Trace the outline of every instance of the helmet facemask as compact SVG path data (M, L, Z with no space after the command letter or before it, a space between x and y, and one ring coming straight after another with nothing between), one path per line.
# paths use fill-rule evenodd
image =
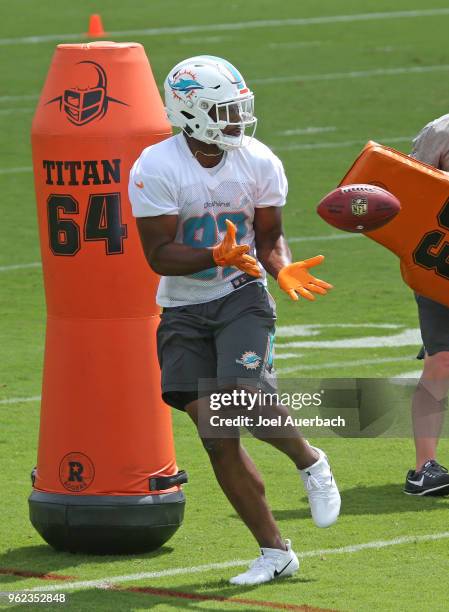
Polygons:
M221 150L228 150L241 147L245 136L248 138L252 138L255 132L257 124L257 120L254 115L254 96L251 95L243 99L239 99L226 102L218 102L207 100L201 100L198 106L207 112L207 123L203 132L198 139L204 142L217 145Z

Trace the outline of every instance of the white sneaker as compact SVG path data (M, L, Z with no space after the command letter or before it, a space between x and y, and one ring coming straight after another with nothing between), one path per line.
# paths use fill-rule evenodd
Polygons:
M313 520L318 527L325 528L335 523L340 513L341 499L339 491L331 470L327 457L321 449L314 447L310 447L319 453L319 458L315 463L299 472L307 491Z
M279 549L261 548L261 556L251 563L249 570L230 579L230 583L236 585L253 585L268 582L278 577L290 576L298 570L299 566L299 562L297 556L291 549L291 540L286 540L287 551L284 551Z

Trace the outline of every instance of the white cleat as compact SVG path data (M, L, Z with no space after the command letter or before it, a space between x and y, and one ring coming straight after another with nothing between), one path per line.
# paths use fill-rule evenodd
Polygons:
M311 466L299 471L307 492L313 520L318 527L325 528L335 523L340 513L341 499L339 491L331 470L327 457L321 449L314 447L310 447L319 453L319 459Z
M268 582L276 578L290 576L298 570L299 566L299 562L297 556L291 549L291 544L290 540L286 540L287 551L284 551L279 549L261 548L261 556L251 563L249 570L230 579L230 583L236 585L254 585Z

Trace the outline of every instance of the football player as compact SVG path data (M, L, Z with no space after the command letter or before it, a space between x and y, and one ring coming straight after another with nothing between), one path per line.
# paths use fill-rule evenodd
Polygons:
M144 150L130 172L129 194L145 254L151 268L161 276L156 300L163 309L157 335L158 353L162 376L162 394L164 401L173 407L187 412L197 427L221 488L259 544L261 555L248 570L232 579L233 584L256 584L295 573L299 565L290 541L283 539L266 501L262 479L237 435L218 437L204 435L199 424L209 394L199 386L199 380L214 379L219 389L230 389L240 378L252 389L276 390L273 357L275 305L266 287L266 272L272 275L293 300L326 294L331 285L312 276L309 270L323 260L322 255L294 264L282 229L282 208L286 201L287 183L282 163L270 149L253 137L257 121L254 115L254 96L236 68L225 60L210 56L199 56L182 61L171 70L164 83L166 109L170 124L181 129L180 133ZM310 446L295 429L286 437L270 437L259 432L256 437L264 439L286 454L296 466L307 490L313 519L318 526L327 527L336 521L340 510L340 496L326 456L322 450Z
M449 471L436 461L437 446L443 423L446 398L449 388L449 308L424 296L416 295L423 346L417 358L424 359L423 373L414 394L412 404L412 416L414 431L416 454L416 468L408 471L404 489L405 493L412 495L449 495ZM412 156L418 160L445 171L449 171L449 115L445 115L426 125L419 133L413 142Z

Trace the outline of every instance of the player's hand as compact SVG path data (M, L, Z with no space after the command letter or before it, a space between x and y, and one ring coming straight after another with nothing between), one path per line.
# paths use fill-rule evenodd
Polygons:
M223 240L220 244L213 248L213 259L218 266L233 266L255 277L261 277L261 272L255 258L247 254L249 250L249 245L237 245L236 240L236 226L230 221L226 219L227 232Z
M333 289L332 285L311 275L308 269L324 262L324 256L318 255L306 260L293 263L286 266L280 270L277 280L280 288L288 294L295 302L299 299L297 294L309 300L315 300L314 293L325 295L329 289Z

